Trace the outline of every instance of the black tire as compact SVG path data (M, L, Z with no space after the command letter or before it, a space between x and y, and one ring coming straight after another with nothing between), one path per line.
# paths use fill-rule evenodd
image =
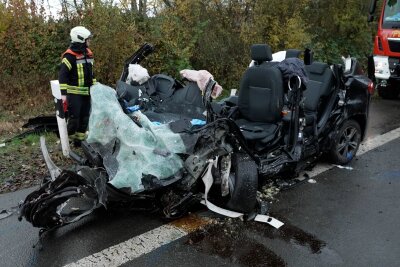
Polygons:
M232 180L233 188L233 192L230 193L230 199L227 204L227 207L232 210L246 214L254 212L256 207L257 203L258 175L258 171L256 163L249 156L245 154L234 154L232 158L232 167L234 171L233 182Z
M347 164L355 157L361 141L361 129L359 123L353 120L346 120L342 125L337 132L330 151L331 160L332 160L334 164L338 164L342 165Z
M399 90L396 85L388 85L384 87L379 85L378 86L378 93L381 98L386 99L395 99L397 98L399 94Z

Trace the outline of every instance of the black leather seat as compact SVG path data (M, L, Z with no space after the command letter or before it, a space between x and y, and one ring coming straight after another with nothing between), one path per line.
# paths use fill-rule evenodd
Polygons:
M288 49L287 51L286 49L286 54L285 58L287 59L288 58L299 58L302 52L301 50L295 49Z
M329 98L334 88L334 78L333 73L328 64L319 62L314 62L310 65L306 65L306 70L308 75L309 81L306 89L303 94L305 98L304 100L305 108L305 112L307 119L307 124L311 124L316 119L318 120L324 108L324 105Z
M261 65L268 62L272 61L273 57L272 56L272 51L270 46L265 44L255 44L251 46L251 59L254 61L255 65Z
M269 45L252 45L252 58L257 64L247 69L243 76L241 81L238 99L238 107L239 113L235 122L240 128L246 140L256 143L255 147L261 148L273 140L278 129L278 124L281 120L281 113L283 105L283 85L281 72L277 68L265 66L263 63L272 60L272 53Z

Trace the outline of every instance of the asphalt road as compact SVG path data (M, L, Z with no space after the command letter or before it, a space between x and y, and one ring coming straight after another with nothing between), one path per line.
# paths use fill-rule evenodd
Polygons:
M197 231L125 264L122 266L356 266L398 266L400 259L400 233L398 226L400 222L399 196L400 186L400 140L395 140L355 159L352 164L353 170L333 169L317 176L315 184L306 183L290 190L281 192L278 196L279 201L272 206L272 215L286 223L281 229L277 230L267 225L252 222L230 221L212 225L204 231ZM25 222L18 222L15 214L0 221L0 266L62 266L85 257L165 224L156 215L143 213L128 213L124 214L100 211L85 220L58 230L45 238L43 251L31 247L37 242L38 229ZM400 126L400 101L390 101L375 99L371 107L369 124L368 139L384 133ZM0 195L0 209L14 207L31 189L15 193Z

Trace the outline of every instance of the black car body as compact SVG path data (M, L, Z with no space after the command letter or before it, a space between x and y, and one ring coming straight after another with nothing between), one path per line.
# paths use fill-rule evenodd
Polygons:
M129 64L138 64L155 49L146 43L127 61L116 90L121 116L128 116L141 131L146 130L157 140L157 137L148 121L156 121L168 126L169 130L185 144L184 149L172 156L178 156L181 167L176 173L164 179L147 173L139 168L131 171L142 173L142 177L138 181L141 189L135 191L126 187L120 188L112 184L115 174L122 163L116 161L122 145L117 137L105 145L98 142L84 142L85 166L78 168L77 172L64 171L52 180L45 181L41 189L29 195L21 208L21 215L35 226L50 229L76 221L100 206L119 207L136 210L160 210L164 216L171 218L180 217L205 197L205 203L211 201L223 208L250 215L261 207L256 192L266 181L282 175L289 180L306 168L312 166L321 155L328 154L336 164L347 164L354 158L360 143L365 136L369 106L373 85L363 73L356 59L348 59L347 67L312 61L307 52L304 61L306 65L296 57L300 53L286 53L287 58L281 62L274 62L271 50L268 45L253 45L252 55L255 65L247 69L242 78L239 95L218 101L212 101L211 94L216 82L211 79L202 93L195 83L184 83L164 75L154 75L146 85L125 84ZM160 149L156 146L151 151L159 157L171 157L171 151L167 148ZM194 125L189 122L193 119L204 121L204 125ZM141 113L129 111L132 105L140 107ZM115 113L105 119L110 122Z

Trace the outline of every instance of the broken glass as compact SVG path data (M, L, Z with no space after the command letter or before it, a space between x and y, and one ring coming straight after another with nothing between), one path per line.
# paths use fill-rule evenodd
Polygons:
M140 111L136 111L128 115L124 113L118 101L115 90L107 86L100 84L96 84L91 88L92 109L89 124L89 133L87 141L92 145L95 150L103 156L103 163L109 176L109 182L114 186L120 189L127 189L132 193L137 193L143 191L146 183L152 183L174 181L180 178L180 172L183 167L183 162L177 154L186 152L185 144L179 134L173 132L168 124L153 123Z

